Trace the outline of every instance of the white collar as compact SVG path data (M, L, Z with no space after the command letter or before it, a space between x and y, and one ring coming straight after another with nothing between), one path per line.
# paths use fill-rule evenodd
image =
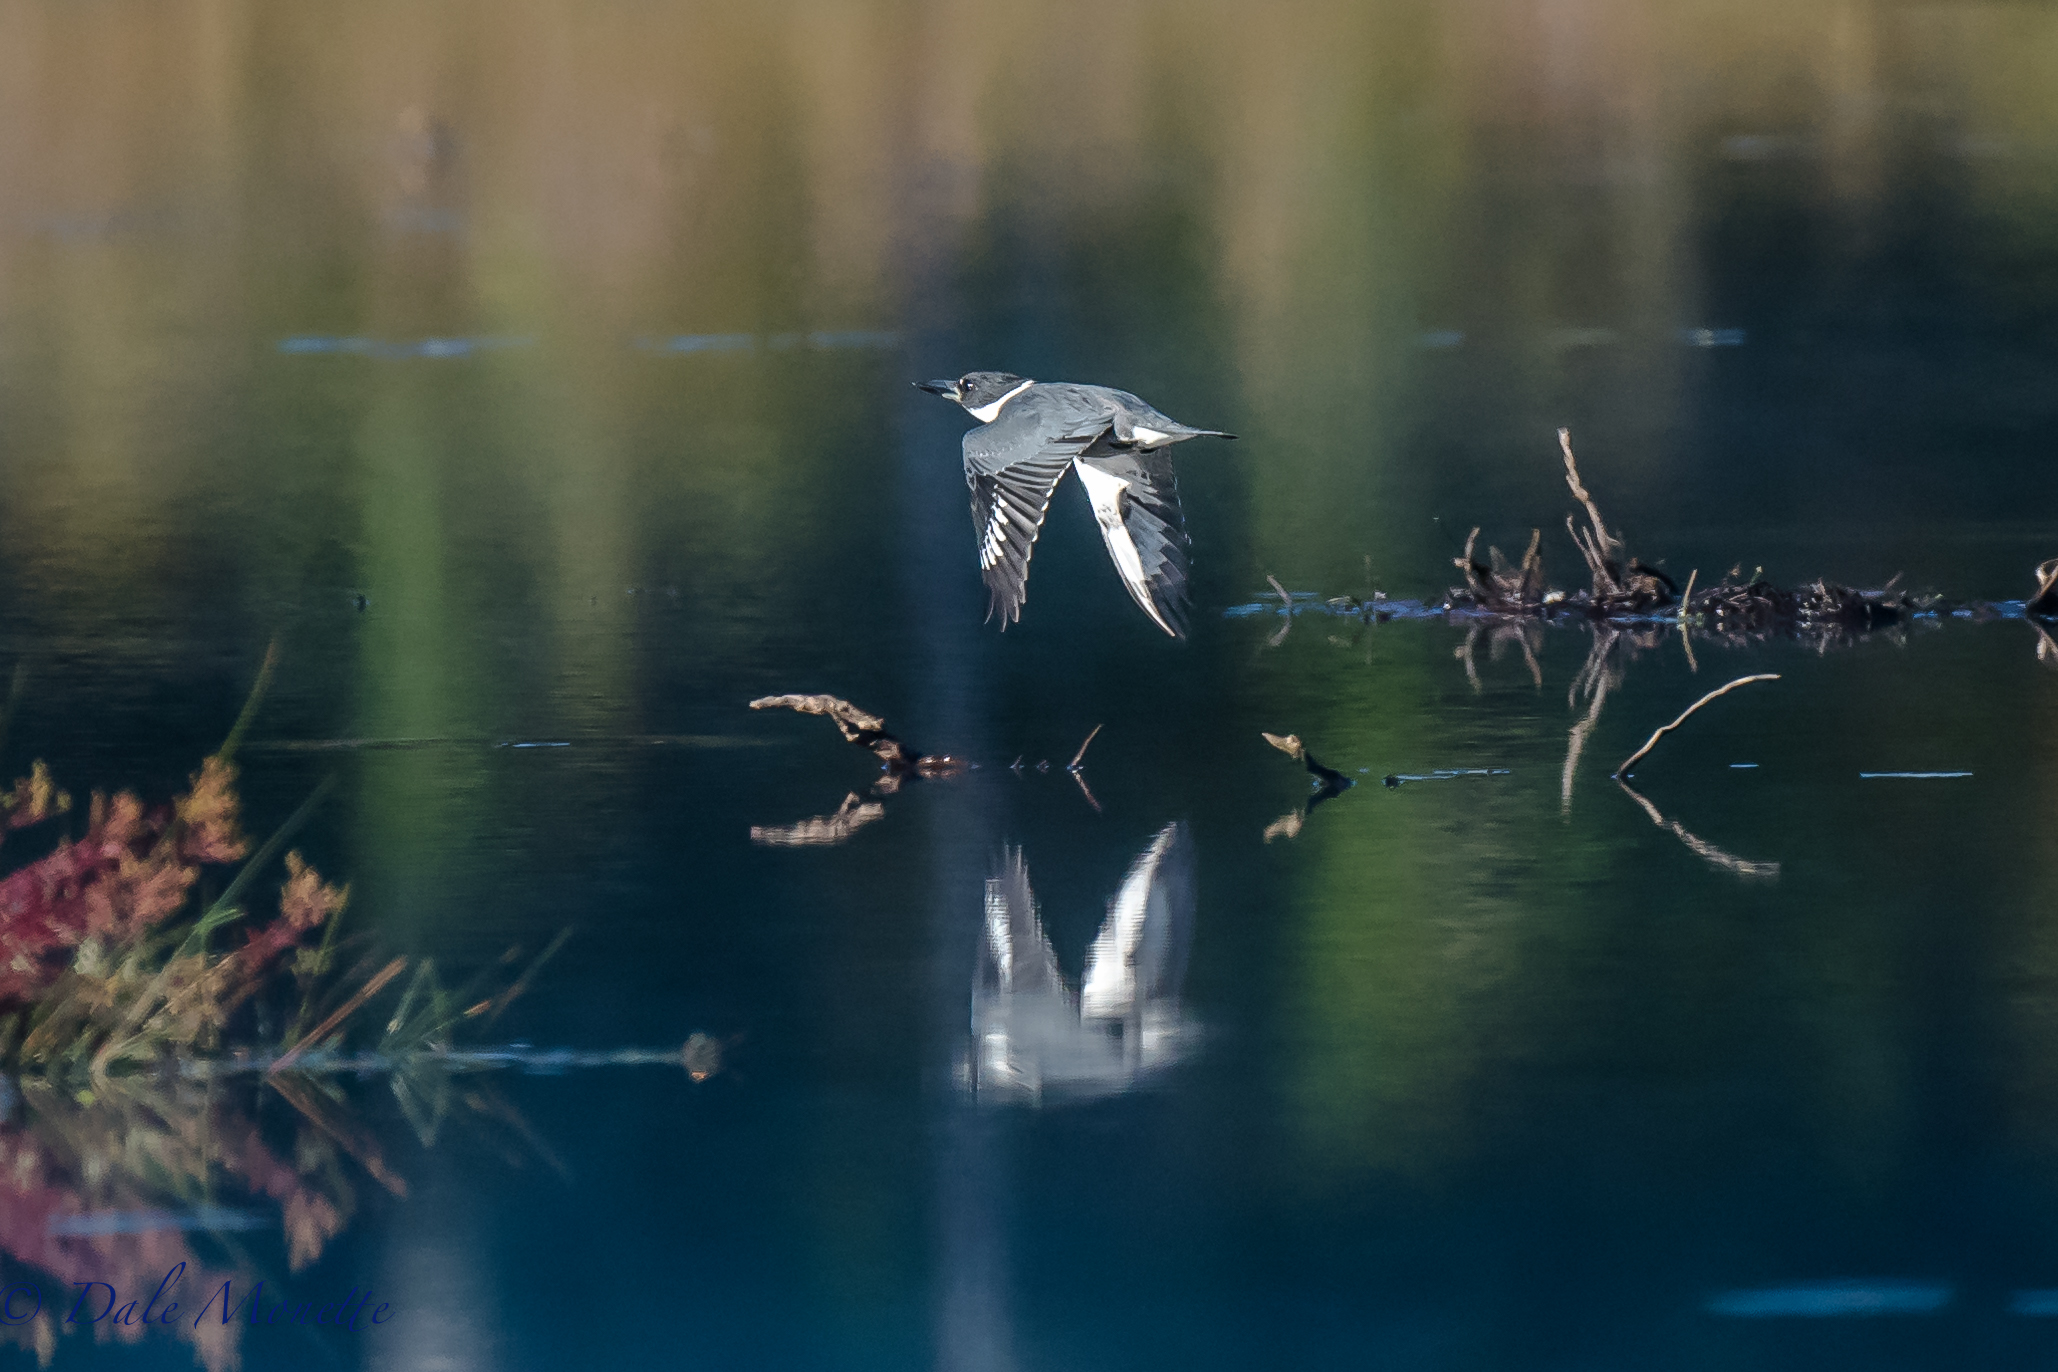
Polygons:
M967 407L969 412L983 423L990 423L997 417L1008 402L1034 384L1034 380L1024 380L1022 383L999 398L982 407L975 408Z

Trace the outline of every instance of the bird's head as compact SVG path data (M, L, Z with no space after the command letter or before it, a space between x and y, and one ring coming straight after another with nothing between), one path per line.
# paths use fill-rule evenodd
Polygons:
M918 388L957 402L967 410L985 419L991 416L982 413L1030 382L1026 378L1002 371L977 371L968 373L954 381L942 380L915 383Z

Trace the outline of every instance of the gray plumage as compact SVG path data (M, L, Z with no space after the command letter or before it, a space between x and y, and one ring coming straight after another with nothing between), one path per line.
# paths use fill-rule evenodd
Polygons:
M1185 426L1126 391L1073 383L1037 383L1009 373L975 372L953 381L917 383L920 388L956 401L983 423L963 436L963 454L983 579L989 590L989 620L998 613L1003 627L1020 619L1031 555L1054 492L1068 470L1076 470L1087 491L1111 559L1134 600L1166 633L1183 638L1188 594L1188 542L1167 447L1194 437L1235 435Z

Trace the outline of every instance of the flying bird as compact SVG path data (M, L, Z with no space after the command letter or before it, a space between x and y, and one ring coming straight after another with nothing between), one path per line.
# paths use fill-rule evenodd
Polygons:
M1041 383L1006 372L979 371L957 379L914 383L921 389L957 402L981 423L964 435L963 453L982 576L990 595L988 620L999 614L1003 628L1020 618L1031 554L1053 494L1068 470L1076 470L1089 497L1111 559L1134 601L1168 634L1182 639L1188 594L1188 542L1167 447L1200 436L1234 438L1232 434L1189 427L1169 418L1133 394L1107 387L1070 383Z

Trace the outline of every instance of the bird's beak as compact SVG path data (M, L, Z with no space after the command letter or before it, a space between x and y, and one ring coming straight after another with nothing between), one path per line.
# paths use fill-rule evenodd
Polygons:
M955 400L959 399L957 382L951 380L935 380L914 383L917 388L939 396Z

